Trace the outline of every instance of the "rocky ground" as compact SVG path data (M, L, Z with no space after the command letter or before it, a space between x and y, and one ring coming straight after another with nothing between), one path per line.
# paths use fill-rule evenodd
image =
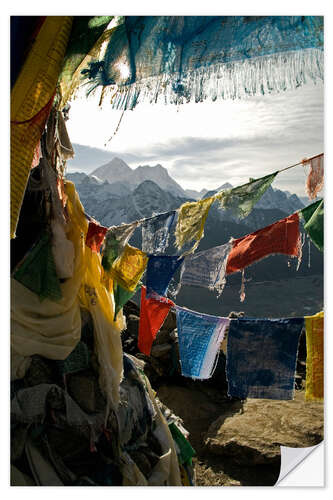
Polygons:
M306 447L315 445L322 441L324 433L323 403L306 403L304 397L306 348L304 334L301 337L297 367L295 399L291 401L284 401L253 399L243 401L231 399L227 396L227 385L225 377L225 358L223 350L213 377L206 381L194 381L180 375L177 339L176 321L174 313L170 312L161 330L155 339L150 357L137 352L137 339L139 320L139 310L133 302L129 302L125 308L128 326L123 335L123 344L124 350L144 361L144 370L162 402L183 420L183 425L190 433L189 440L196 451L195 464L196 480L197 486L230 486L234 485L253 486L267 486L274 485L278 478L280 470L280 445L295 447Z

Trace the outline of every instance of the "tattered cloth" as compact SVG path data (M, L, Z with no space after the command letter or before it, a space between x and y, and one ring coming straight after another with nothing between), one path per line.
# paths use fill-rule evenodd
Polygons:
M229 324L230 319L200 313L176 306L177 326L178 335L181 370L183 376L195 379L206 379L210 378L214 370L218 357L219 349L224 337L225 331Z
M72 18L68 16L47 16L41 24L33 42L32 48L28 53L25 61L11 92L11 159L10 228L11 238L15 237L15 233L23 198L34 157L34 153L42 134L44 127L52 106L58 79L72 25Z
M134 232L139 223L137 220L133 223L129 224L123 224L119 226L113 226L109 228L106 234L104 244L102 260L102 264L105 270L108 271L110 270L116 258L121 254Z
M97 87L116 86L118 91L113 99L113 105L118 108L131 109L139 102L173 103L198 102L207 99L233 99L258 94L263 94L295 88L308 80L323 79L323 16L125 16L119 18L100 57L90 62L89 67L84 71L90 91Z
M226 272L229 274L239 271L259 260L271 254L285 254L294 257L299 257L301 247L299 225L299 215L296 213L284 219L278 221L262 229L256 231L239 239L235 239L232 243L233 246L228 258Z
M173 211L164 214L160 214L154 217L150 218L142 223L142 250L148 254L156 254L163 253L167 247L169 238L170 230L174 220L177 211Z
M28 253L13 274L14 278L28 289L37 294L41 301L47 298L54 301L59 301L63 297L59 280L57 276L55 263L52 250L51 239L50 233L45 232L38 241Z
M324 248L324 201L319 199L318 201L301 210L300 212L305 222L304 228L310 237L312 241L321 252Z
M184 259L178 256L161 256L149 255L148 265L147 266L147 276L146 281L147 293L147 297L150 297L153 292L157 293L158 295L165 296L167 292L168 286L172 277L176 271L182 263Z
M146 287L142 286L141 291L140 317L138 341L138 347L141 352L147 355L150 355L152 345L157 333L160 329L169 312L170 308L174 306L173 302L165 297L161 297L156 294L148 298L146 296Z
M114 262L109 272L111 278L118 282L122 287L129 291L134 291L145 270L148 260L148 258L146 254L140 250L127 244L123 252Z
M311 401L322 401L324 396L324 312L322 311L312 316L305 316L306 340L307 351L306 368L306 388L305 399Z
M192 249L192 253L197 247L204 234L204 225L211 206L215 199L213 196L205 199L194 202L186 202L179 208L178 217L175 233L175 238L178 249L182 248L183 245L193 240L197 240Z
M303 165L310 164L310 170L307 178L306 185L306 192L310 200L315 199L317 195L322 189L324 185L324 165L323 167L324 159L324 154L315 157L308 161L303 159Z
M304 323L304 318L272 319L262 319L241 318L231 320L228 333L226 371L229 396L236 397L241 399L252 398L260 398L286 400L293 399L294 393L295 373L299 339Z
M102 226L96 222L91 220L89 223L88 230L86 238L86 245L91 248L91 250L98 253L104 240L106 234L108 230L108 228Z
M225 277L226 271L226 265L228 256L232 247L230 241L229 243L189 255L185 258L180 278L180 285L195 286L208 288L210 290L216 290L219 296L223 291L226 281Z
M216 198L220 200L221 207L226 210L231 210L236 217L241 218L247 217L250 213L255 205L260 199L272 183L278 173L276 172L261 178L252 180L248 183L234 188L225 190L217 194Z
M37 295L22 285L15 279L11 279L11 370L13 379L22 378L31 360L30 356L37 354L47 358L61 360L65 359L73 350L80 340L81 332L81 321L78 294L86 267L85 252L91 250L85 246L85 237L89 226L81 203L73 183L67 180L65 188L68 199L66 208L69 218L67 237L73 243L75 254L73 276L60 284L62 297L58 302L47 299L41 303Z

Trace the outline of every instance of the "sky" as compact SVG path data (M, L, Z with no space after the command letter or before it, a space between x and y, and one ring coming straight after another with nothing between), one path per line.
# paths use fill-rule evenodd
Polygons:
M247 182L250 177L259 177L293 164L305 158L323 152L324 132L324 87L321 83L304 85L296 90L238 100L228 100L217 103L210 102L186 104L179 106L139 105L133 110L126 111L115 134L122 112L115 109L105 100L101 109L98 106L99 95L86 99L83 93L71 102L70 117L67 124L71 142L99 149L90 151L84 162L74 161L69 164L69 171L84 171L89 174L95 168L108 162L104 153L121 158L132 168L142 165L161 165L168 169L169 174L185 189L215 189L228 181L234 186ZM300 196L305 196L304 188L307 172L300 166L279 175L274 182L274 187L296 193Z

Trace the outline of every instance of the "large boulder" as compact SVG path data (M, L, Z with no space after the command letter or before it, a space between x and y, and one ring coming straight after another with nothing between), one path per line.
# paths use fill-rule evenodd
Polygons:
M209 428L205 438L205 450L216 455L231 457L234 462L241 465L252 465L274 463L278 463L280 459L280 445L297 448L314 446L323 440L324 434L324 416L322 403L309 403L304 400L304 391L296 391L295 400L284 401L261 399L249 399L244 402L240 410L233 407L240 402L230 403L226 410Z

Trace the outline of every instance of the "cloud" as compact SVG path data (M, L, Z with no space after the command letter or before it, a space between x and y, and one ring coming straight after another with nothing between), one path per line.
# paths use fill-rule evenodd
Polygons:
M68 164L72 171L76 168L88 172L117 156L121 158L133 168L144 164L154 165L158 163L167 168L171 176L185 188L201 190L202 188L213 189L228 181L233 184L247 182L249 177L259 177L297 162L304 158L323 151L323 85L309 85L291 92L251 98L247 100L229 102L213 105L198 104L188 108L184 106L178 114L163 109L156 120L156 113L140 114L139 109L132 112L122 123L111 150L81 147L77 157ZM278 176L273 186L304 194L304 173L301 166Z

